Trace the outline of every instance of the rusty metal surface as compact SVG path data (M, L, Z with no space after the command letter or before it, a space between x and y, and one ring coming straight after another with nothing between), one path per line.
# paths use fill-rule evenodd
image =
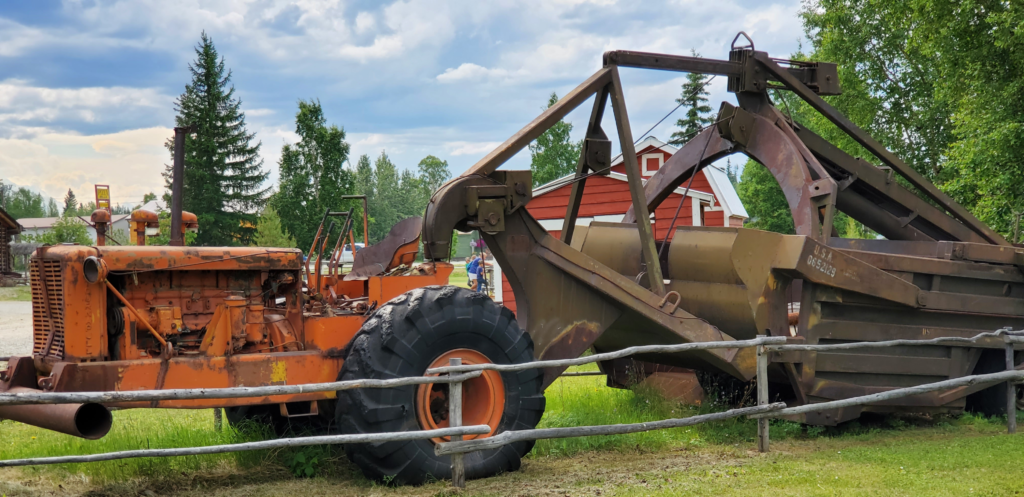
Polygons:
M575 180L572 185L566 213L561 232L561 238L566 244L571 244L576 226L576 221L584 192L588 170L597 173L610 171L611 157L603 157L605 163L597 163L601 160L591 161L588 156L591 155L590 147L598 141L605 142L609 139L601 127L607 100L607 85L595 94L593 107L588 124L583 147L577 166ZM610 150L610 141L607 146ZM599 156L594 159L601 159Z
M386 237L378 243L363 249L355 254L352 270L343 278L348 281L366 278L384 273L403 264L407 265L412 263L418 250L418 246L422 224L422 217L412 217L403 220L393 226Z
M542 358L571 357L589 346L602 352L642 344L749 338L757 334L781 335L809 343L973 335L980 331L1024 324L1024 248L1008 247L1005 241L829 106L817 95L840 93L835 64L776 60L750 48L739 48L723 60L621 51L605 53L605 69L576 89L573 98L544 113L471 170L434 194L423 222L428 259L446 258L451 229L474 229L471 214L477 200L465 192L502 181L488 176L508 157L584 100L583 96L597 93L586 138L598 137L606 90L610 95L628 169L634 156L625 106L615 100L621 94L616 65L726 75L739 105L723 104L716 123L689 141L644 185L641 199L630 182L633 203L622 224L592 222L589 227L575 226L579 199L589 170L582 153L562 230L571 246L548 235L523 209L506 207L501 227L483 235L512 287L519 309L517 318L532 337ZM668 248L668 257L659 261L647 256L655 242L642 220L697 170L733 152L748 155L768 168L781 186L793 216L797 235L781 235L738 228L680 228ZM858 354L822 353L775 354L771 371L776 386L799 403L818 402L970 374L982 359L981 351L1000 344L977 343ZM852 157L792 121L768 99L769 88L792 91L884 161L890 171ZM965 397L981 387L805 416L800 421L833 425L868 411L956 412L965 408ZM701 354L638 358L649 363L724 372L746 379L753 370L753 359L741 354ZM846 240L833 237L832 218L837 211L845 212L891 240ZM664 265L665 291L644 273L650 261ZM659 305L666 289L679 294L679 309ZM929 198L925 200L892 179L897 172Z
M101 438L110 430L112 423L112 416L107 408L98 404L28 405L0 406L0 419L8 419L56 431L70 435L93 440ZM39 392L36 369L31 357L10 358L4 377L0 382L0 392L9 393L20 393Z
M645 200L643 183L634 145L625 103L625 98L616 66L611 66L611 71L612 80L609 92L613 109L632 202L632 208L638 217L636 222L640 235L641 251L646 271L651 275L661 275L662 271L651 226L650 213ZM663 280L659 277L650 277L649 281L651 290L660 296L666 292Z
M952 215L991 243L998 245L1010 245L1004 238L979 220L964 208L875 140L838 111L798 81L790 74L769 58L767 54L762 52L755 52L754 56L766 71L778 78L790 89L821 114L897 172L920 191L949 211Z

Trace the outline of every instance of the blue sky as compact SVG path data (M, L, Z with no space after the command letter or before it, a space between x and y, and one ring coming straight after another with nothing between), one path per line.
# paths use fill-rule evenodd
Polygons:
M187 68L202 30L208 32L229 67L250 128L261 142L264 162L275 184L281 145L296 142L293 119L298 99L320 98L329 121L346 129L354 162L361 153L375 158L384 149L399 167L412 168L429 153L447 160L457 175L537 115L553 90L561 96L599 68L605 50L622 49L687 54L692 47L706 57L726 58L730 41L740 29L752 35L758 48L782 58L797 50L804 37L798 15L800 0L638 1L593 0L495 1L225 0L40 1L14 0L0 4L0 178L60 199L69 186L82 198L90 198L93 183L110 184L115 202L136 203L146 191L163 192L162 170L170 160L162 143L173 134L173 101L189 80ZM640 135L674 106L684 74L623 69L622 74L634 135ZM723 100L732 100L721 77L711 84L713 109ZM589 104L569 116L580 135L589 113ZM671 134L675 115L651 134L664 139ZM529 156L524 150L507 167L528 168Z

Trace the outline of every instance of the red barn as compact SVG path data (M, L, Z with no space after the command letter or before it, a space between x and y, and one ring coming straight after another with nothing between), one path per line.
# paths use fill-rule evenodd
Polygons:
M726 173L714 166L709 166L695 176L675 225L670 224L685 190L685 184L679 188L652 213L652 228L659 241L675 226L728 226L741 227L748 216ZM591 221L620 222L631 204L624 162L621 154L613 160L611 171L607 176L594 175L587 179L577 221L577 225L589 225ZM572 184L563 184L564 177L534 189L534 197L527 206L528 210L551 235L559 237L567 207ZM644 179L652 176L678 149L653 137L649 137L636 145L638 164ZM502 275L502 284L494 297L515 313L516 306L511 287Z

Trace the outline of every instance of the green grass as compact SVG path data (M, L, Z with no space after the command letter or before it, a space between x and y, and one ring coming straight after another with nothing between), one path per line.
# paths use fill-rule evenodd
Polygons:
M11 421L0 422L0 457L7 459L87 454L127 450L201 446L235 443L265 439L270 433L260 427L251 426L241 431L234 430L226 422L220 432L214 430L212 410L133 409L113 412L114 422L110 433L102 439L91 441ZM31 474L49 473L60 478L67 478L81 475L98 484L104 484L138 478L160 479L179 474L208 470L224 467L247 468L263 464L275 455L267 450L223 454L166 458L142 458L93 463L27 467L22 470Z
M621 483L616 490L617 495L979 495L1019 495L1024 489L1024 468L1020 464L1019 454L1024 447L1024 437L1005 435L1005 427L998 419L984 420L967 416L927 428L911 430L896 429L864 432L824 438L813 451L801 450L786 453L786 449L735 463L682 471L641 472L635 475L637 481Z
M724 408L712 405L688 406L666 400L650 389L637 388L627 390L605 387L605 376L585 376L581 377L564 377L557 380L546 390L547 408L539 426L545 428L640 423L672 418L679 418L723 410ZM738 418L715 423L632 434L544 440L538 442L532 454L536 456L562 456L597 450L625 450L656 451L668 446L681 447L701 447L710 443L753 443L756 435L756 422ZM773 420L773 437L786 438L799 435L804 431L798 423ZM596 363L571 369L571 371L597 371Z
M0 287L0 301L31 301L31 291L29 286L16 286L14 287Z
M1018 464L1024 436L1005 437L1005 419L964 416L956 417L879 417L848 423L839 428L805 428L792 422L772 421L772 452L764 455L756 453L754 421L743 419L637 434L538 441L521 472L469 483L471 491L485 495L531 494L531 489L572 488L571 495L674 495L866 495L994 495L1024 488L1024 469ZM160 494L182 491L202 495L350 494L427 495L443 490L444 484L392 489L366 482L337 446L294 449L38 467L0 470L0 493L17 496L27 482L39 482L40 495L48 488L116 495L136 495L147 489ZM8 421L0 423L0 459L93 453L144 448L184 447L260 440L270 435L267 429L251 426L235 431L226 422L221 433L214 430L211 410L138 410L114 411L114 428L103 440L87 441ZM687 407L660 398L652 391L610 389L602 376L560 378L546 391L547 409L540 427L633 423L693 415L723 408L714 406ZM595 364L572 369L596 370Z
M453 271L450 276L449 281L450 285L458 286L464 288L469 288L467 272L463 264L462 266L457 265Z

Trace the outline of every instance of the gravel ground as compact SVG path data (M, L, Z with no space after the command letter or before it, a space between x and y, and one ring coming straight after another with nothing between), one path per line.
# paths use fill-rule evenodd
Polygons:
M30 355L32 348L32 335L31 302L17 301L0 301L0 357L16 355Z

